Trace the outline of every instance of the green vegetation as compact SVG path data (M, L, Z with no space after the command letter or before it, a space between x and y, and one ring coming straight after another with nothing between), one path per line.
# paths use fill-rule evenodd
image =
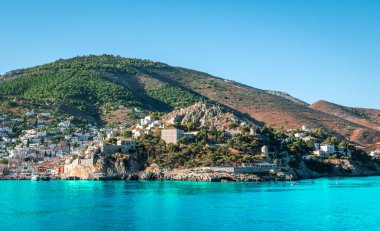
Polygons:
M25 121L19 121L21 122L17 122L13 124L12 124L10 128L11 128L13 132L12 137L16 137L20 136L23 130L27 130L33 128Z
M150 90L146 93L153 98L165 103L169 105L174 109L176 109L190 106L192 105L201 99L199 96L197 96L193 93L187 90L185 90L177 86L171 86L167 85L157 90Z
M168 112L175 109L189 106L200 100L201 96L173 82L168 81L156 74L171 68L165 64L144 60L123 58L118 56L103 55L101 56L88 56L78 57L66 60L59 60L49 64L16 71L7 74L8 78L0 83L0 96L3 106L9 108L21 107L25 108L25 102L28 102L28 109L35 109L47 104L54 104L70 114L86 117L90 116L100 122L103 109L108 112L115 110L121 106L132 109L137 108L150 112ZM147 81L151 81L154 88L148 88L140 82L140 76L144 76Z
M218 131L214 129L201 129L197 135L192 139L181 138L178 144L167 144L160 139L160 134L156 133L149 135L140 135L137 140L138 150L148 156L148 164L156 163L162 167L176 168L177 167L218 166L235 165L245 163L254 163L258 161L263 161L266 157L261 155L261 149L262 145L270 145L270 150L276 150L280 152L286 147L281 144L277 131L271 128L262 128L257 136L246 134L237 134L232 137L228 137L225 131ZM238 153L232 152L231 149L236 149ZM183 127L192 126L192 124Z
M52 71L48 71L42 74L33 74L3 82L0 86L0 91L2 95L20 96L24 98L35 99L49 99L53 102L60 102L74 105L76 107L81 111L86 112L91 112L97 107L108 102L117 102L121 104L128 104L133 102L132 93L121 86L104 80L99 73L88 71L71 70L67 71L65 70L56 72Z

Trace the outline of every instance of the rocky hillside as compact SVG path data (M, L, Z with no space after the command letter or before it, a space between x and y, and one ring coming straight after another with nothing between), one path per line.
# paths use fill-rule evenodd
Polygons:
M182 124L186 124L191 122L195 123L197 127L201 127L214 128L221 130L228 129L231 124L239 124L243 122L250 122L254 123L253 119L249 117L240 116L236 113L230 112L224 108L218 105L200 102L191 106L178 110L172 112L165 115L163 119L166 124L173 122L178 122Z
M183 75L187 76L189 70L177 69L175 74L166 73L172 79L170 80L192 89L199 94L242 113L250 116L263 124L276 127L282 127L287 129L294 128L298 128L304 125L308 125L312 128L321 128L338 136L343 137L360 144L365 145L370 144L376 141L380 140L380 132L376 130L363 126L333 115L316 110L303 104L287 98L282 95L281 96L262 90L234 82L214 77L197 72L192 71L192 78L180 78L179 76ZM186 71L187 74L182 74Z
M339 136L348 138L360 144L368 144L380 140L380 132L372 127L332 114L316 109L286 94L258 89L231 81L215 77L208 74L188 69L170 66L166 64L144 60L123 58L118 56L103 55L101 56L87 56L58 61L44 65L9 72L3 75L0 81L0 110L12 110L16 108L29 108L53 105L55 109L71 114L78 115L102 124L111 121L126 123L135 119L134 109L150 112L168 112L190 106L199 101L218 104L225 108L256 120L257 124L288 128L298 128L306 124L313 128L322 128ZM367 113L368 117L375 118L376 114Z
M267 92L271 94L279 96L292 101L299 104L303 106L309 106L309 104L288 94L284 92L278 91L272 91L268 90Z

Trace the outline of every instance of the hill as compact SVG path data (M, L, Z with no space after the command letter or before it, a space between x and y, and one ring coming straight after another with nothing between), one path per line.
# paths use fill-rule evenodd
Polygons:
M1 109L6 110L39 107L49 105L57 110L70 114L78 115L90 120L98 121L100 123L115 122L120 123L132 121L137 118L136 111L157 112L166 113L178 109L190 106L197 102L202 101L218 105L232 112L254 119L258 125L267 125L286 128L298 128L305 124L313 128L321 128L338 136L346 137L360 144L369 144L380 140L380 132L372 127L329 113L309 107L307 104L284 93L262 90L227 80L215 77L205 73L178 67L173 67L163 63L108 55L96 56L92 55L72 58L30 68L8 72L1 77L0 87ZM372 117L376 118L375 112ZM371 116L368 111L367 116Z
M380 131L380 110L360 108L356 108L343 106L322 100L310 105L310 108L336 116L345 120L353 122L353 123L361 125L369 129L373 130Z

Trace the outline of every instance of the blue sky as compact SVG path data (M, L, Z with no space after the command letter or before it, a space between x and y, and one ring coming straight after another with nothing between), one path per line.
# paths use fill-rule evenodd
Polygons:
M77 55L94 54L110 54L161 61L176 66L181 66L206 72L216 76L234 80L258 88L285 91L309 103L322 99L349 106L380 108L380 13L380 1L372 0L236 0L195 0L191 1L151 0L118 1L114 0L33 0L1 0L0 8L0 73L15 69L46 63L61 58L69 58Z

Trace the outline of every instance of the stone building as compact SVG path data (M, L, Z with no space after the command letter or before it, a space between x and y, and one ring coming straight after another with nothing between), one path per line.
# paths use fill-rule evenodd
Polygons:
M166 127L168 128L163 128L161 131L161 139L165 141L167 143L171 143L176 144L180 138L184 137L184 131L180 129L178 129L174 127Z
M123 140L118 140L116 146L115 144L111 144L107 142L103 142L103 143L101 146L101 152L105 153L106 154L113 154L119 152L123 153L127 153L131 151L135 151L136 149L136 143L134 140L130 139L121 139Z

